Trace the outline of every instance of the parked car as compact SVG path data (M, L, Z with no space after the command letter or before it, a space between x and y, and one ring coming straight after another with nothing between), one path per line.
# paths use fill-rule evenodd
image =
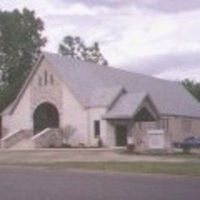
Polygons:
M192 136L192 137L185 138L182 142L174 142L173 145L175 148L200 148L200 137L196 137Z

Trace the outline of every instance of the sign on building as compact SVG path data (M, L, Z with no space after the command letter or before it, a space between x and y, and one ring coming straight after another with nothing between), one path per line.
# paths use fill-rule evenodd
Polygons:
M164 149L165 147L165 143L164 130L160 130L162 129L158 130L150 130L147 132L148 140L148 145L149 149Z

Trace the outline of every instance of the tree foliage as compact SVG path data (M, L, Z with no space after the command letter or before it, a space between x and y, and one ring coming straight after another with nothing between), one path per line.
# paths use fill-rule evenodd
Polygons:
M96 63L102 65L108 65L108 63L100 51L99 45L96 41L92 46L86 46L83 40L79 37L65 36L67 37L64 37L62 42L59 46L59 52L61 55L71 57L76 59L88 61Z
M199 102L200 100L200 84L199 82L195 82L192 80L186 79L182 81L182 85L195 97Z
M44 28L43 23L41 19L36 17L34 11L29 11L27 8L22 11L15 10L10 12L4 11L0 11L0 68L3 81L3 84L0 89L0 111L11 102L14 98L18 92L24 81L31 69L37 58L40 51L41 47L45 45L46 39L42 36L42 32Z

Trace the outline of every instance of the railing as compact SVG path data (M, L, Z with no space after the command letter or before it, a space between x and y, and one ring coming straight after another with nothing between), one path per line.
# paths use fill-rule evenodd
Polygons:
M60 134L59 136L59 131L60 130L56 129L47 128L44 130L32 137L32 139L34 143L36 148L46 148L60 146L62 140Z
M1 140L1 147L4 148L9 148L21 141L21 140L26 139L31 137L32 135L31 131L25 130L19 130L13 133L9 134L3 138Z

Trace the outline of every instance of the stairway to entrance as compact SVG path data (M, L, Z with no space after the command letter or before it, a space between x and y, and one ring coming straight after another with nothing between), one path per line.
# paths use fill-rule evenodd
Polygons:
M10 149L14 149L18 150L22 149L20 150L25 149L34 149L35 147L34 143L31 137L29 138L27 138L20 141L11 147L10 148Z

